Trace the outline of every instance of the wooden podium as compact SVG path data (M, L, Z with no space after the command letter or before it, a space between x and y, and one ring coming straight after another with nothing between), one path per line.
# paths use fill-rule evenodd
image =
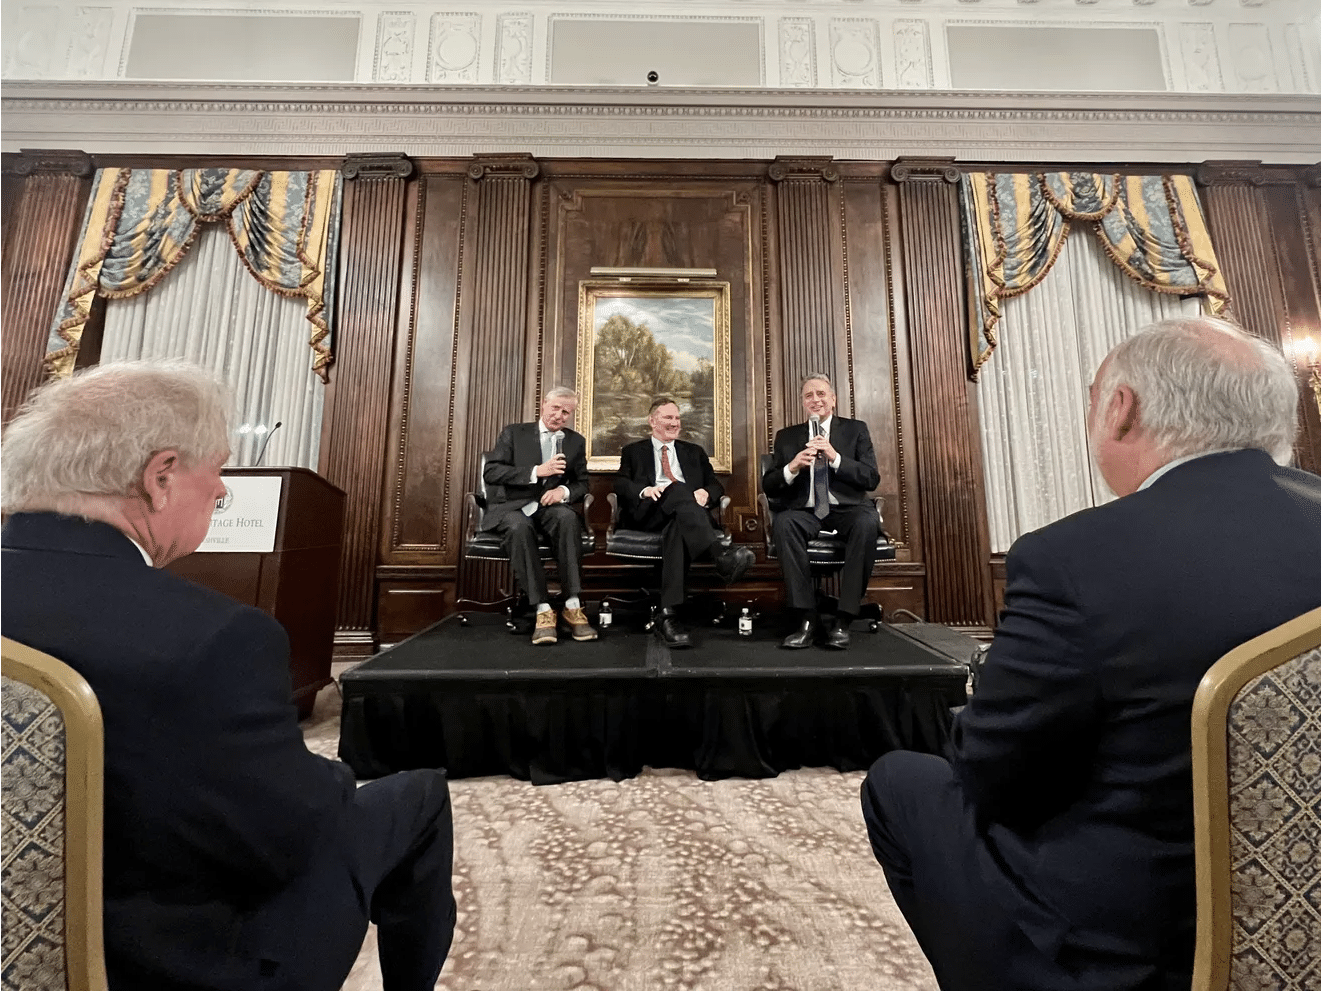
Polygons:
M342 545L345 492L312 471L296 467L255 467L223 469L222 479L240 476L281 478L281 492L273 551L269 552L195 552L166 566L170 571L267 612L285 627L290 643L290 671L293 697L302 719L311 713L317 691L331 681L330 673L338 598L337 587Z

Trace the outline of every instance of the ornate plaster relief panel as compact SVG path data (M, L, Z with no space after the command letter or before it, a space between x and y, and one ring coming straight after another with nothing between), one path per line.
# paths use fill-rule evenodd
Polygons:
M197 36L197 19L207 16L349 18L359 25L358 55L350 75L330 74L327 78L364 83L505 85L518 86L555 82L558 70L551 50L552 26L558 19L655 20L689 24L701 38L709 27L737 20L755 24L760 40L759 80L741 85L836 89L952 89L945 34L950 25L979 23L1015 29L1066 26L1095 30L1144 25L1161 37L1168 89L1179 92L1320 92L1320 9L1312 0L805 0L793 4L769 0L653 0L646 8L619 0L534 0L521 4L482 0L457 6L376 0L287 0L278 9L242 0L160 0L152 4L123 0L80 3L75 0L8 0L0 7L4 79L123 79L140 14L170 18L181 40ZM248 53L223 79L258 82L315 78L280 75L280 67L245 68ZM660 86L715 86L715 79L682 71ZM314 42L296 29L284 41L293 52ZM685 62L687 41L660 39L682 50L658 52ZM1068 87L1044 83L1033 88L1052 91ZM1129 65L1117 65L1120 78L1128 79ZM137 78L171 79L151 71ZM1004 81L991 89L1018 89Z

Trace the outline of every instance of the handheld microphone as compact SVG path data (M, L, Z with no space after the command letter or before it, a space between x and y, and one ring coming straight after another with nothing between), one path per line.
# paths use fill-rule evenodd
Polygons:
M272 435L282 426L283 422L278 421L264 439L253 465L256 466L260 465L267 446L270 442Z
M554 456L563 454L563 450L564 436L559 433L554 435L553 440Z
M813 438L819 435L821 431L821 420L818 415L812 414L809 420L810 427L809 430L809 437Z

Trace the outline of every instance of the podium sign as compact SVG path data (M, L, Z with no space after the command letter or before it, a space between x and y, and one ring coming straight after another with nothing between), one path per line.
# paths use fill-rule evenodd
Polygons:
M224 475L223 480L226 490L225 496L217 501L208 532L197 552L244 552L267 553L274 551L281 503L282 479L281 475L259 476L238 476Z

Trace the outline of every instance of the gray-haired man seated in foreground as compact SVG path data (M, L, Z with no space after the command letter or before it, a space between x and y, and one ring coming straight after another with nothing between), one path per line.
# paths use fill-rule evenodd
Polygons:
M1088 431L1095 461L1118 499L1025 535L1008 552L1005 607L976 692L954 724L949 760L902 751L888 753L872 767L861 792L868 833L889 885L945 989L1189 989L1195 945L1195 882L1190 716L1194 693L1206 670L1230 649L1320 605L1320 478L1290 468L1298 393L1293 373L1277 349L1219 320L1164 321L1138 333L1109 353L1092 384Z
M180 363L143 362L108 365L42 387L4 433L3 466L3 634L66 662L85 677L98 697L105 724L104 917L107 970L112 989L339 989L357 957L370 920L377 923L384 985L389 989L433 989L451 942L456 912L451 890L452 832L447 780L440 769L394 774L357 789L349 767L308 752L290 698L287 633L268 615L158 568L197 549L207 532L215 501L226 492L219 475L230 454L229 399L224 388L201 369Z

